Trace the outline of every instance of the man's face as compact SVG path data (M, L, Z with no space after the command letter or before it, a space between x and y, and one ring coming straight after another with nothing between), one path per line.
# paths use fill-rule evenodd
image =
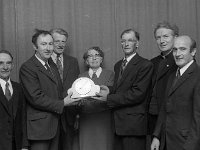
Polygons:
M54 33L52 34L54 41L54 52L57 54L62 54L64 51L66 47L67 43L67 37L66 39L65 35L62 35L58 33Z
M136 37L135 38L135 33L133 32L128 32L130 33L126 33L122 35L121 42L122 48L125 55L127 57L133 54L134 53L136 53L137 48L139 44L139 43Z
M10 57L11 56L5 53L0 53L0 78L7 81L9 79L10 75L11 72L13 68L13 65L12 58Z
M178 67L182 68L183 67L191 61L195 55L196 51L196 49L190 50L191 42L190 38L186 37L188 36L182 36L184 37L179 37L175 39L174 44L173 51L173 55L176 63Z
M170 51L172 49L174 40L173 31L170 29L162 28L160 28L156 31L155 36L158 47L160 50L160 51L164 52L165 51Z
M91 69L98 69L100 66L103 60L103 59L98 52L99 51L97 51L93 49L92 49L88 51L88 56L86 62L89 66Z
M38 38L37 41L37 47L38 45L37 49L34 45L34 47L36 51L36 55L41 59L44 61L47 61L51 56L53 52L53 40L52 36L48 34L46 35L41 34Z

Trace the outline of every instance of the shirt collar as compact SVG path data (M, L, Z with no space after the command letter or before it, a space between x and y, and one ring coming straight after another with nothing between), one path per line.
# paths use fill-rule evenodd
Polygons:
M189 67L194 61L195 60L191 60L191 61L181 68L180 69L180 74L182 77L183 74Z
M137 54L135 53L126 58L124 56L123 60L126 59L127 61L126 66L130 60Z
M54 62L55 64L57 60L57 54L53 52L51 56L51 57ZM60 54L60 61L63 62L63 54L64 53Z
M168 58L169 54L172 52L172 48L168 53L164 55L161 51L161 54L160 54L163 59Z
M97 77L98 79L102 71L102 68L100 66L95 73L96 73ZM90 67L88 73L90 77L91 79L94 72Z
M9 77L8 81L3 80L3 79L0 78L0 84L3 90L3 91L5 95L5 88L6 82L10 83L9 84L9 88L12 95L13 91L13 90L10 78Z
M41 59L35 54L35 56L39 61L39 63L40 61L42 65L45 66L45 62Z

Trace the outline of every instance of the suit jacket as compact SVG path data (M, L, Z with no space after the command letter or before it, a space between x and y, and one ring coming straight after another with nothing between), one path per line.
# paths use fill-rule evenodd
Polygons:
M51 73L46 70L46 69L39 61L35 56L33 56L21 66L20 71L19 77L23 87L25 95L27 99L27 131L29 140L47 140L53 138L57 132L59 119L64 107L64 103L62 93L62 89L60 77L57 69L55 65L52 60L48 62L51 68Z
M170 76L169 81L167 86L167 90L165 102L163 106L159 115L156 127L153 135L161 139L161 149L163 149L165 142L167 149L174 150L198 150L200 146L200 90L200 70L195 61L183 74L178 80L174 86L172 86L175 77L176 71Z
M146 115L146 108L147 102L148 90L150 83L153 70L153 66L151 62L141 57L137 54L130 60L130 61L127 65L124 71L120 80L118 81L119 74L122 61L117 62L114 68L115 74L114 84L112 89L111 90L111 94L107 96L107 102L109 106L110 107L114 109L113 111L114 115L115 127L116 134L121 135L145 135L146 133L146 124L147 126L146 120L147 122Z
M161 107L161 105L163 101L163 94L165 94L166 87L169 76L169 75L177 69L177 67L174 60L172 52L166 56L165 55L165 59L160 55L152 59L151 62L153 63L154 67L154 69L152 79L151 88L149 89L153 90L151 92L149 109L149 113L154 115L158 115Z
M77 59L64 53L63 54L63 67L64 65L63 72L63 97L66 97L68 95L67 92L69 88L71 88L72 85L75 80L77 79L80 72L78 63ZM78 111L76 106L65 107L65 113L63 114L65 119L67 120L66 125L71 127L73 128L75 120L75 115L76 117L77 111Z
M17 150L21 150L24 146L27 147L28 145L26 129L26 114L25 101L22 89L19 83L18 83L11 81L13 89L13 93L12 98L8 101L5 96L1 87L0 88L0 136L0 149L3 150L12 150L12 143L13 137L15 140L15 146ZM8 108L10 107L11 109Z

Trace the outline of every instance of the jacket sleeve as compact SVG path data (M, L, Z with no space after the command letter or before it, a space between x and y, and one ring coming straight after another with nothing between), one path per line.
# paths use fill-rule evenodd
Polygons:
M36 70L34 70L34 68L27 65L22 65L19 76L20 80L21 83L27 100L30 105L35 108L44 111L48 111L60 114L63 112L64 104L64 102L65 101L50 97L47 95L46 95L44 91L41 87L40 83L45 81L40 81Z

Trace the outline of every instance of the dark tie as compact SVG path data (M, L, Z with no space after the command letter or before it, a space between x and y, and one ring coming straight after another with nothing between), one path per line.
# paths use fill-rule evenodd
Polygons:
M121 68L121 75L122 75L125 68L126 67L127 59L125 59L122 61Z
M53 75L51 70L48 64L47 63L46 61L45 65L46 69L49 73L49 74Z
M173 85L174 87L180 77L181 76L180 73L180 68L178 68L176 74L176 76L173 83Z
M10 83L6 82L5 87L5 95L8 101L9 100L11 99L11 93L9 89L9 84Z
M62 64L60 58L61 58L60 55L57 55L57 57L56 64L61 78L62 81L63 79L63 69Z
M124 59L122 62L120 69L118 80L119 82L121 78L124 70L126 66L127 60L128 59Z
M92 76L92 79L96 79L97 77L96 72L94 72Z

